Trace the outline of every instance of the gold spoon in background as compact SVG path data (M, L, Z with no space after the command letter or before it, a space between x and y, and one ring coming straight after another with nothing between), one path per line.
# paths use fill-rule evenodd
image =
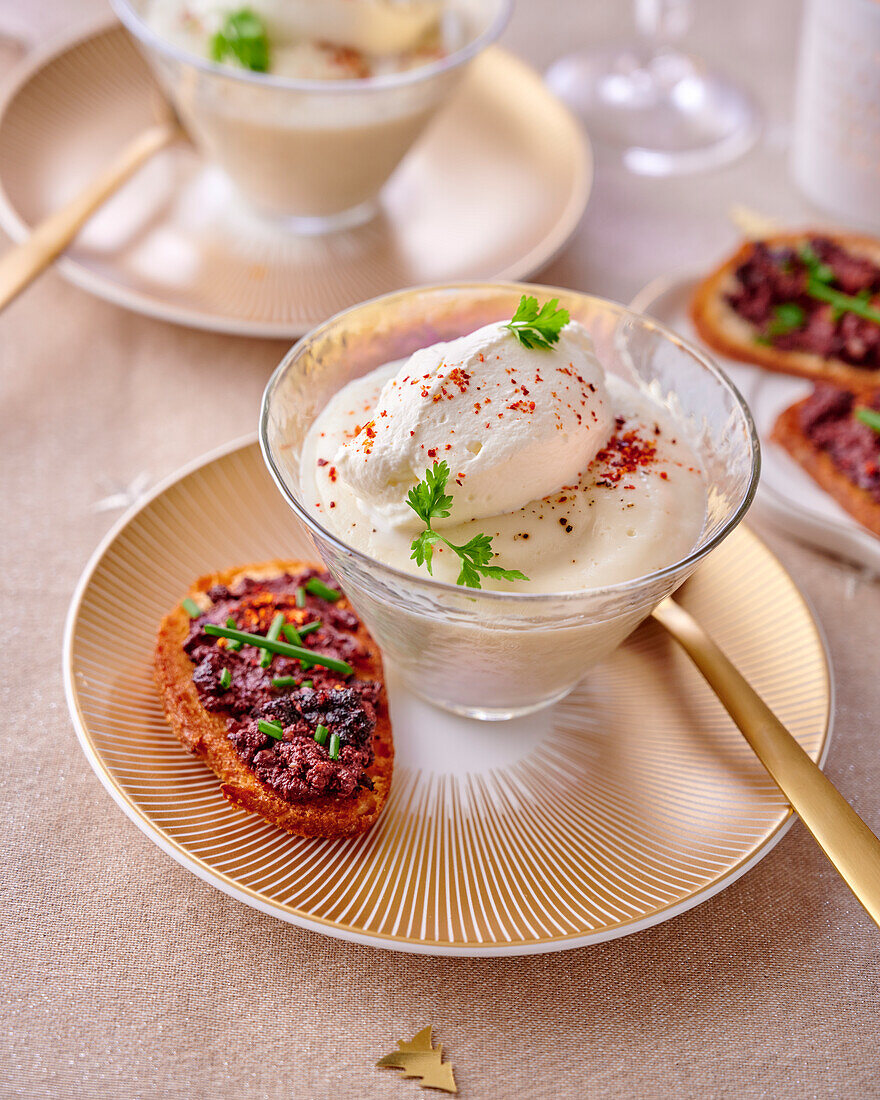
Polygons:
M758 758L874 922L880 927L880 841L868 827L694 618L670 598L665 598L652 615L682 647L697 667L743 734Z
M163 103L160 120L143 131L125 146L114 160L72 199L37 225L25 240L9 249L0 259L0 311L4 308L64 251L91 215L151 157L184 134L169 105Z

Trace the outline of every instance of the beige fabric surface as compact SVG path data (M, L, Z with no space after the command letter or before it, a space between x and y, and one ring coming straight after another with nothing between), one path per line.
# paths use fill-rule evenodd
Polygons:
M462 1100L503 1097L842 1097L880 1097L880 937L799 823L756 869L708 903L659 927L599 947L519 960L440 960L382 952L326 939L264 917L201 883L146 840L112 803L80 753L63 698L59 663L64 614L83 563L119 512L95 510L96 502L147 479L153 482L201 453L254 428L261 389L285 345L185 331L96 301L50 272L0 317L0 501L0 588L4 605L0 873L0 1097L403 1098L427 1095L393 1071L374 1070L374 1060L430 1021L455 1064ZM738 166L695 181L652 183L602 173L582 229L543 278L626 299L647 278L685 260L705 263L734 238L723 214L734 197L783 216L803 213L786 180L776 124L786 117L795 7L780 3L780 24L767 31L755 0L729 32L719 3L703 5L693 41L711 57L738 53L771 112L767 143ZM814 604L828 637L837 683L836 730L827 770L873 828L880 831L880 586L856 570L763 531ZM569 44L565 19L582 5L522 0L507 43L541 65ZM625 25L613 5L592 5L579 24L583 40ZM42 5L40 34L94 3ZM31 0L0 3L0 29L27 21Z

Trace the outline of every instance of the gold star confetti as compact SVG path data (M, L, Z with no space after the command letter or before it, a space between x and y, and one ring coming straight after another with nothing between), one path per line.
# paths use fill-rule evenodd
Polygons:
M378 1067L400 1069L404 1078L420 1078L420 1087L438 1089L451 1093L457 1093L452 1063L442 1061L442 1044L435 1048L432 1044L432 1026L428 1025L420 1031L410 1040L397 1041L398 1051L387 1054L376 1063Z

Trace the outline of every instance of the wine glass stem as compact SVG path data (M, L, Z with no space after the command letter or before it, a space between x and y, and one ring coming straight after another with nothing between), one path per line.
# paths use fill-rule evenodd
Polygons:
M691 0L634 0L634 10L635 22L638 33L657 47L677 41L683 37L691 26L693 8Z

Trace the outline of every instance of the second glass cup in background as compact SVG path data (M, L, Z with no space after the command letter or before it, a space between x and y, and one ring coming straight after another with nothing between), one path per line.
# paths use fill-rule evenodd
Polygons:
M449 98L468 63L499 36L509 17L512 0L451 0L451 9L465 29L465 44L444 58L404 72L351 80L311 80L282 77L220 65L188 53L156 34L144 17L147 0L111 0L118 15L140 45L193 140L207 159L219 166L254 210L284 222L292 231L311 235L363 223L374 213L381 188L435 114Z

